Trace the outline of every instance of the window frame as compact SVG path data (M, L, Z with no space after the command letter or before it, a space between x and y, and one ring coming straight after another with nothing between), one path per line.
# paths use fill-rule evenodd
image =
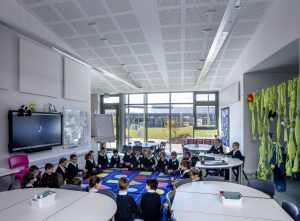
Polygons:
M194 92L194 104L193 108L194 120L194 131L197 130L218 130L219 118L219 92L217 91L200 91L198 92ZM196 113L197 106L215 106L215 114L216 122L215 126L197 126L197 111ZM196 98L197 94L208 94L208 101L197 101ZM215 101L209 101L209 94L215 94Z

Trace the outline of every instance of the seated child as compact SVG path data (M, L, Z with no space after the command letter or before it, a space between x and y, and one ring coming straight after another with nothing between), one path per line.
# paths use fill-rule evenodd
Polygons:
M162 205L160 196L156 191L156 190L158 186L158 181L155 179L148 179L146 182L146 187L147 191L148 192L143 194L141 199L140 210L142 217L144 221L159 221L161 220L162 212Z
M48 181L47 186L49 188L60 188L60 186L64 185L64 181L61 174L59 173L53 173L48 177Z
M141 166L144 171L154 171L155 169L155 160L153 156L152 155L152 151L150 149L147 152L147 154L146 158L143 158L143 161Z
M192 168L190 171L190 178L193 182L196 181L202 181L203 179L202 170L198 168Z
M118 151L119 150L115 149L113 151L113 156L111 157L110 166L110 167L115 168L120 168L121 166L121 162L119 154L118 156Z
M225 156L229 156L233 158L236 158L242 161L244 161L244 158L239 149L240 144L238 142L234 142L232 145L232 150L228 153L223 155ZM239 167L234 167L232 168L234 175L235 173L236 179L236 181L238 181L239 171ZM229 169L226 169L225 172L225 180L229 180Z
M31 188L35 187L33 185L35 181L36 178L35 177L34 173L26 173L25 175L24 173L23 180L22 188Z
M117 210L115 216L115 221L134 221L134 217L136 212L137 212L137 206L135 201L132 196L128 195L127 193L127 189L129 185L129 182L127 178L125 177L121 177L119 180L119 193L117 196L116 202L117 206Z
M72 183L74 185L76 185L81 187L82 183L83 183L83 179L79 176L75 176L74 178L73 176Z
M166 158L165 158L166 156L165 152L161 151L159 154L160 158L157 163L156 169L158 172L162 172L166 174L168 169L168 162Z
M105 147L101 147L100 152L98 156L98 165L101 165L101 168L108 168L109 166L108 158L107 156Z
M181 175L180 179L185 179L190 178L189 172L190 168L190 161L184 160L183 159L181 163L181 167L180 169Z
M45 165L45 171L42 176L41 181L41 186L43 187L47 187L48 185L48 179L50 175L54 172L54 168L53 164L49 163L48 163L46 164Z
M100 168L101 166L96 165L95 161L94 160L94 153L90 151L91 152L87 153L85 157L86 161L85 169L87 170L87 175L90 176L95 175L99 173L101 173L101 169Z
M141 153L140 149L136 149L135 151L135 155L133 161L133 169L135 170L139 170L141 169L142 161L142 156L140 155Z
M90 179L89 184L89 188L90 186L89 192L98 192L100 190L101 186L101 181L102 183L101 177L95 176L94 176Z
M148 149L146 148L144 149L142 149L142 160L146 158L147 157L147 153Z
M172 175L176 175L179 171L178 172L179 165L179 161L177 159L177 154L174 150L171 154L171 158L168 163L168 174Z
M123 163L125 164L123 164L125 168L132 169L133 167L133 165L134 155L132 151L132 147L130 146L127 147L127 152L125 154L123 158Z
M33 184L33 187L40 187L41 185L41 181L40 172L37 166L36 165L32 165L31 167L30 165L29 172L34 174L35 178L35 180Z
M65 158L61 158L59 161L58 167L57 168L55 172L56 173L62 174L61 175L64 181L67 181L66 170L67 163L67 159Z
M187 151L187 152L184 153L184 156L182 160L192 161L191 160L191 153Z
M78 162L77 164L78 159L76 154L71 154L70 157L70 161L67 167L66 171L66 175L68 182L69 183L71 184L74 177L78 176L83 177L85 173L84 171L79 169L78 166Z

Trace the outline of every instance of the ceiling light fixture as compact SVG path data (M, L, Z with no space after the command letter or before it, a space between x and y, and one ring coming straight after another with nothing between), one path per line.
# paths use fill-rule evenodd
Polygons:
M87 23L89 24L87 25L91 26L95 26L96 24L96 22L92 21Z
M239 15L240 15L241 10L235 10L237 5L238 6L242 7L241 6L244 2L244 0L229 0L228 4L221 22L216 35L210 49L206 59L199 76L195 87L195 90L203 83L212 65L219 53L234 25L237 20Z
M101 37L100 40L103 41L107 41L109 39L105 37Z
M62 51L63 50L60 50L54 47L52 47L52 51L53 50L73 60L89 68L92 68L92 66L84 62L79 59L74 57L67 53Z

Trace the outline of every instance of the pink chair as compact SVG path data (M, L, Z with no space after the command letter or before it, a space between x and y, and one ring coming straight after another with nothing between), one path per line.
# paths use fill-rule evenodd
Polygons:
M211 141L213 140L209 139L204 139L204 144L211 145L212 145L212 142Z
M20 180L20 184L22 187L22 182L24 174L29 172L29 163L28 156L24 154L25 155L21 155L11 156L9 159L9 165L11 169L15 169L18 168L21 170L15 174L15 178Z

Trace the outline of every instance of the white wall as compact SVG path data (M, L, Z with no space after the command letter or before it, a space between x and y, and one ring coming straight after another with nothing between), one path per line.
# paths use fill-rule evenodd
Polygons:
M289 43L300 37L300 0L277 0L260 25L244 50L224 85L224 89L235 82L241 82L241 101L228 105L230 108L230 115L231 119L230 130L231 141L235 140L240 142L248 161L246 159L245 170L249 172L255 172L257 165L257 156L255 156L256 150L243 139L249 135L244 132L246 127L245 122L248 115L245 114L248 110L244 108L244 103L247 95L243 93L243 74L274 53Z
M61 76L60 83L61 87L59 96L57 98L39 95L35 95L19 92L19 72L18 68L19 64L18 57L19 52L18 49L18 37L14 33L6 31L4 34L2 29L0 33L0 48L5 50L0 50L0 83L5 78L8 83L6 86L7 90L0 89L0 128L0 167L8 167L8 158L10 155L8 152L8 110L17 110L22 104L26 104L33 102L37 104L38 110L43 111L45 104L50 103L54 104L59 112L63 111L63 107L65 106L69 108L79 109L87 109L90 117L90 98L85 102L67 100L63 98L63 76ZM52 151L44 151L43 154L32 154L37 161L39 156L50 156L58 152L63 154L64 152L61 147L54 147ZM63 62L61 62L61 70L63 70ZM9 64L5 62L9 60ZM89 126L89 134L90 132L90 124ZM33 88L35 85L32 85Z

